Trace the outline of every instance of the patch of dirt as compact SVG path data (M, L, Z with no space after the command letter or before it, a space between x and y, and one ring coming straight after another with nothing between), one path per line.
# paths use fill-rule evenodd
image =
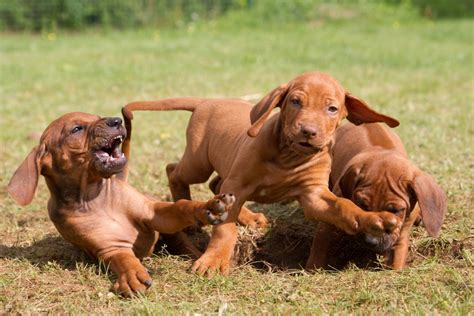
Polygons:
M436 256L445 259L464 259L463 251L469 251L472 253L474 249L474 236L472 236L461 240L454 239L450 240L443 238L439 238L435 239L429 238L423 239L417 242L411 246L411 255L415 258L419 257L423 258Z

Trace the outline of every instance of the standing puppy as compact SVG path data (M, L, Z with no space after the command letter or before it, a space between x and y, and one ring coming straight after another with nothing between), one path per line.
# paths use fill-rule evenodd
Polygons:
M328 185L331 162L330 151L334 133L341 120L347 116L349 120L357 124L368 122L384 122L393 127L399 125L397 120L371 110L367 104L345 91L339 83L327 74L310 71L273 90L255 106L245 101L233 99L213 99L185 98L167 99L149 102L137 102L127 105L123 110L124 115L131 119L133 110L187 110L193 112L187 130L187 146L180 162L166 166L171 193L174 199L191 199L189 185L206 182L214 170L219 174L212 182L212 189L222 192L233 192L237 197L225 223L214 227L210 242L205 252L191 268L199 273L228 272L231 257L237 237L235 222L245 201L254 201L262 203L272 203L296 199L301 204L308 219L325 221L334 225L349 234L362 233L375 238L398 233L400 223L396 216L388 212L371 213L365 212L347 199L338 198L328 189ZM245 223L259 218L243 207L244 218L238 218ZM282 110L273 116L272 110L278 107Z
M420 215L428 234L434 237L438 236L446 211L446 195L431 176L421 171L409 160L403 145L398 136L382 125L374 123L357 126L349 123L339 128L336 133L335 144L332 151L333 159L330 182L336 195L349 199L367 212L386 211L398 217L403 223L400 235L387 235L378 237L350 238L334 226L324 223L318 223L310 256L307 263L307 269L334 267L339 269L352 259L362 260L377 253L385 256L386 264L396 270L402 269L406 263L411 227ZM358 250L347 249L352 247L363 247Z
M69 113L52 122L42 134L39 145L35 147L16 171L8 186L9 193L21 205L28 205L34 197L40 174L44 176L51 195L48 204L49 215L60 234L68 241L109 265L118 278L114 286L115 290L127 296L137 292L144 292L151 284L151 278L139 259L150 255L158 238L158 232L173 233L193 225L210 223L215 224L220 223L220 216L225 217L235 198L230 194L222 195L206 202L188 201L182 200L175 203L156 201L144 196L126 183L126 167L127 159L119 147L127 135L120 118L104 118L84 113ZM123 145L124 152L128 153L128 137Z

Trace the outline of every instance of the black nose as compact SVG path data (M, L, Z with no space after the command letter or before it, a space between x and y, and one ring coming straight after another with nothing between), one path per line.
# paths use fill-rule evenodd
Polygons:
M117 127L121 126L122 122L122 118L112 117L110 118L106 118L106 122L107 126L112 127Z
M312 138L316 137L317 133L316 128L309 126L303 126L301 129L303 135L307 138Z

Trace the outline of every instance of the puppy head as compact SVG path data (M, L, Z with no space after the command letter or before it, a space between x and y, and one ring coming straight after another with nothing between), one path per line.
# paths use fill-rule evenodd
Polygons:
M39 145L35 146L15 172L8 186L8 190L12 197L21 205L29 204L32 200L37 186L39 175L43 175L56 184L80 185L86 174L88 182L109 177L122 171L126 164L127 160L121 151L119 147L126 135L120 118L102 118L89 114L76 112L64 115L51 123L42 134Z
M391 152L371 157L370 164L364 163L352 165L340 179L339 184L342 195L351 200L365 211L384 211L391 212L403 222L408 219L418 201L421 211L421 215L426 229L431 236L438 236L446 211L446 197L443 191L436 183L432 177L422 172L407 159L403 157L395 155ZM400 236L397 231L391 234L385 235L379 239L367 238L361 236L368 248L381 253L392 248Z
M275 107L281 107L280 118L283 132L290 148L297 152L304 154L313 154L318 152L331 141L336 128L342 119L346 117L355 124L374 122L384 122L392 127L398 126L398 121L394 119L374 111L364 102L346 92L338 82L327 74L311 72L299 76L288 83L280 86L271 92L255 105L251 112L251 127L248 131L248 135L253 137L257 135Z

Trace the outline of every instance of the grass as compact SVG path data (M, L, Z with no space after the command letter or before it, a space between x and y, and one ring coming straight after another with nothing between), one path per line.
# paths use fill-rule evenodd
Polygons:
M1 142L0 187L4 188L15 169L37 141L37 137L51 120L69 111L84 111L106 116L119 115L121 106L130 101L174 96L243 97L253 100L305 70L321 70L332 74L349 90L376 108L399 119L402 125L397 129L411 157L420 167L433 175L449 195L448 214L439 240L430 239L422 228L415 229L409 267L401 272L361 270L353 267L338 273L320 272L309 274L299 269L279 269L276 264L266 270L247 264L240 266L228 277L204 278L188 272L189 260L160 253L144 261L153 274L155 283L146 296L131 300L124 300L108 292L113 276L61 238L46 214L48 191L42 179L35 202L24 208L17 206L1 189L0 197L0 313L57 313L218 314L222 313L321 314L469 314L474 312L472 235L473 165L473 20L426 21L397 15L370 15L357 7L325 7L325 15L310 23L272 25L228 22L237 17L171 30L147 30L41 34L2 34L0 42ZM130 182L138 189L164 199L169 199L164 165L179 158L184 149L184 133L189 113L136 113ZM295 204L277 205L251 205L255 209L266 210L274 223L286 223L287 227L313 227L304 221ZM281 247L292 246L289 256L308 249L310 236L288 235ZM192 187L194 196L203 199L211 195L204 184ZM277 237L280 225L274 225L268 234Z

